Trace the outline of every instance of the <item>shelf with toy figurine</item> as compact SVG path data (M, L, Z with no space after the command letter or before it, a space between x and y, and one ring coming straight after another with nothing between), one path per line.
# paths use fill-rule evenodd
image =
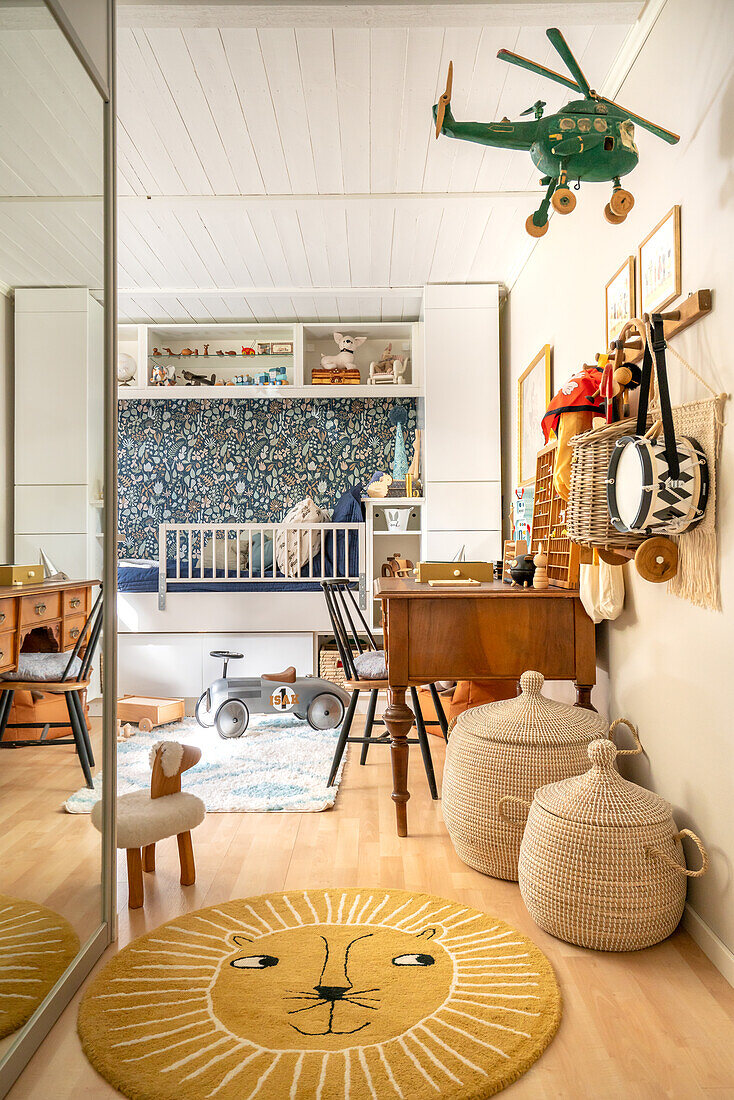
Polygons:
M118 400L200 400L209 399L244 400L261 399L265 400L304 399L326 400L367 398L375 400L423 397L421 387L396 385L380 389L370 385L310 385L304 386L221 384L223 385L155 386L136 388L127 386L118 388Z

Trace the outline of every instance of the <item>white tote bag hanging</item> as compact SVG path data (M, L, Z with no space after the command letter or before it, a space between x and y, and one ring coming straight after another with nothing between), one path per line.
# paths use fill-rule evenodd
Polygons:
M587 613L594 623L606 620L613 620L618 617L624 606L625 591L623 567L610 565L598 558L596 551L594 551L594 563L580 565L579 588L580 599Z

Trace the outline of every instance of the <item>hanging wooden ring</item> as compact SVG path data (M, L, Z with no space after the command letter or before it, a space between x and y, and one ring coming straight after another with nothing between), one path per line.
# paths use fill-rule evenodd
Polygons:
M648 539L640 545L635 553L635 564L638 574L644 579L652 583L662 583L670 580L677 574L678 560L678 545L670 539L662 536L657 536Z

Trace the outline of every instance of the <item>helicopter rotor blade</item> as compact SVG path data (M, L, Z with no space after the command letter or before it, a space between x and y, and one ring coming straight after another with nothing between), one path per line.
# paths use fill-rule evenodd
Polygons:
M497 58L525 69L563 85L573 91L577 92L581 90L578 85L568 78L522 56L507 50L503 49L497 53Z
M630 111L625 107L612 100L599 96L598 100L616 108L626 114L630 120L672 145L677 144L680 139L680 136Z
M566 65L569 71L576 81L578 87L586 98L590 97L591 89L566 40L559 28L550 28L545 32L548 38Z
M453 79L453 61L450 59L448 68L446 88L444 92L439 99L438 103L436 121L436 137L437 139L440 135L445 115L445 111L451 99Z

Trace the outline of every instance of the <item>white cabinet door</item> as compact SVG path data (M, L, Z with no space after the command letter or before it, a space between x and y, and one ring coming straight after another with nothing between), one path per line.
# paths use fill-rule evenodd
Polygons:
M223 659L211 657L211 650L238 652L243 654L243 659L231 661L227 675L234 677L259 677L264 673L270 674L282 671L290 665L294 666L299 677L313 673L313 635L309 633L291 634L210 634L201 636L202 651L202 679L205 686L221 676Z
M501 487L499 482L487 481L483 482L473 481L469 482L429 482L426 487L426 527L433 530L483 530L501 527Z
M500 481L498 310L488 309L439 309L425 310L426 467L426 481Z
M87 342L86 314L57 312L52 314L16 313L15 374L15 481L17 485L87 484L87 449L86 382Z
M118 692L120 696L124 694L148 695L155 697L171 697L198 698L203 690L201 655L203 645L198 635L142 635L118 634Z
M429 530L426 534L426 559L430 561L451 561L464 546L466 561L496 561L502 558L502 538L500 530L478 531L435 531Z

